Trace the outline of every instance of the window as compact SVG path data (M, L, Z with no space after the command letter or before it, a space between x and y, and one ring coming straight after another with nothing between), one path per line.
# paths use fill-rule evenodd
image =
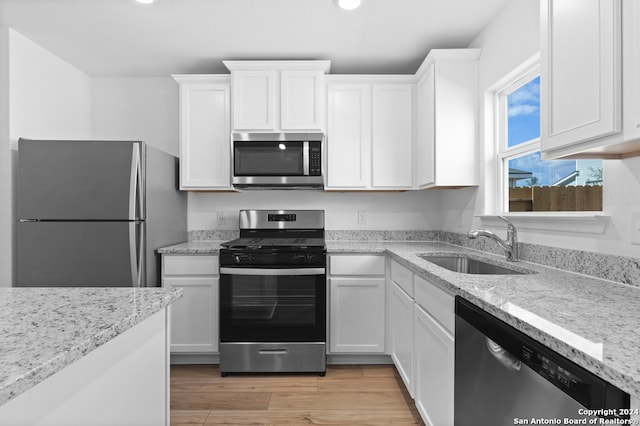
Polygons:
M602 211L603 165L601 160L542 160L540 148L540 84L539 67L535 66L519 76L497 93L498 151L498 162L500 169L500 210L505 212L542 211Z

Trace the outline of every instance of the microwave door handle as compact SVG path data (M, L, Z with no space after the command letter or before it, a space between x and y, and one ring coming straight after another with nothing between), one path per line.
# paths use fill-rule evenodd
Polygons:
M303 145L303 175L308 177L310 172L309 167L309 142L304 140Z

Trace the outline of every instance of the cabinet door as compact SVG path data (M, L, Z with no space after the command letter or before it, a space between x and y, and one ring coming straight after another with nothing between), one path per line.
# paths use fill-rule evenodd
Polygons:
M414 323L414 300L407 294L394 282L392 283L389 320L390 324L391 348L392 359L411 396L414 396L413 364L414 340L414 335L413 331Z
M614 134L621 131L621 49L620 0L542 0L541 5L541 143L543 151L558 149L586 141Z
M323 127L324 95L324 71L306 71L281 71L281 130L309 130L322 131Z
M414 392L416 405L426 425L453 425L454 417L454 357L455 349L454 338L438 323L421 308L416 305L415 310L415 387Z
M417 170L416 175L418 187L424 187L435 183L435 95L434 64L430 64L427 68L424 74L417 84L417 112L416 163Z
M233 71L232 76L233 104L233 128L236 130L274 130L277 128L276 105L276 92L275 88L276 78L276 71Z
M623 55L624 59L623 64L624 68L623 72L624 100L623 111L624 109L624 129L626 141L640 139L640 3L636 0L623 0L623 6Z
M330 352L337 353L384 353L385 349L385 278L330 278L330 331L329 336Z
M181 160L180 185L181 189L231 189L230 172L230 88L229 84L189 83L181 83L181 105L180 109L181 133Z
M372 105L372 186L378 188L409 188L412 184L413 170L412 166L413 132L412 118L413 110L413 89L411 84L374 84L373 88Z
M163 281L165 287L183 287L183 297L170 306L170 352L175 353L211 353L218 352L218 300L219 278L207 277L165 277Z
M327 189L356 188L365 188L370 185L371 163L370 149L371 145L371 96L370 85L364 84L346 84L344 85L330 85L328 91L328 125L327 148Z

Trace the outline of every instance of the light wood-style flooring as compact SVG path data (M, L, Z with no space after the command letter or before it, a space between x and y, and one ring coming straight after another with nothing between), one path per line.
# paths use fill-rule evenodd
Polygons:
M209 365L171 366L171 425L207 425L216 424L239 425L300 425L304 424L341 425L423 425L420 416L393 365L328 366L326 376L277 374L271 375L230 375L221 377L217 366Z

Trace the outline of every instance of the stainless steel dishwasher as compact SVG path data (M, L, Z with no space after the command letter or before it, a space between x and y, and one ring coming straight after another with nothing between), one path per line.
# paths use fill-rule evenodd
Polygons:
M455 308L455 409L454 422L456 426L466 426L530 424L601 424L599 419L618 419L624 423L629 417L620 414L620 409L629 409L631 397L626 393L462 298L457 297Z

